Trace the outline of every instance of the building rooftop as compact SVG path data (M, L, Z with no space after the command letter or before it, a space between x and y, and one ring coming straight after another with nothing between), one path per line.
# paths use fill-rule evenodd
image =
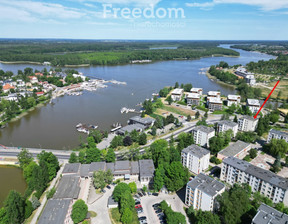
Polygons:
M260 104L259 100L255 99L247 99L247 104L253 106L259 106L260 108Z
M250 146L250 144L239 140L235 143L230 145L224 149L219 152L218 154L225 155L223 156L229 157L229 156L233 157L239 153L246 148Z
M246 115L243 116L237 120L240 120L245 119L251 121L257 121L258 119L259 118L255 119L254 118L254 117Z
M112 194L108 199L108 206L111 205L109 206L117 205L118 207L118 202L117 202L114 200Z
M80 178L79 176L71 175L66 175L61 177L59 184L53 197L53 199L77 199L80 191L80 185L79 187Z
M154 165L153 160L139 160L139 164L140 178L143 177L153 177L155 169Z
M120 170L129 170L130 168L130 161L128 160L124 160L126 161L116 161L115 164L115 171Z
M258 211L256 215L254 217L252 221L253 224L287 224L288 222L288 215L285 214L263 203L262 203L258 209Z
M204 156L211 153L210 152L210 151L199 146L192 144L194 145L191 145L181 151L183 152L188 154L188 153L193 155L194 156L198 158L202 158Z
M200 99L200 94L192 93L188 93L186 97L186 98L199 99Z
M197 126L191 130L194 131L199 131L204 132L208 134L215 131L214 128L201 125L199 126Z
M176 95L180 95L185 91L183 89L177 88L173 90L171 94Z
M104 172L106 163L104 162L93 162L91 164L90 163L89 172L95 172L101 170L103 170Z
M216 96L220 95L220 92L218 91L208 91L207 95L210 96Z
M218 125L226 125L230 127L234 127L238 125L238 124L230 120L222 120L218 122L217 121Z
M130 133L134 130L139 131L145 130L145 126L144 126L140 124L131 124L133 125L128 125L119 129L117 132L125 134L126 132Z
M223 103L221 99L220 98L212 97L208 97L207 100L210 104L211 103L222 104Z
M131 118L130 117L129 121L132 121L143 124L150 124L154 122L155 120L155 119L148 117L143 118L139 116L135 116Z
M241 99L241 96L237 95L228 95L227 98L229 100L236 100Z
M248 162L239 159L234 157L228 157L223 160L223 163L230 165L246 173L254 176L265 181L266 182L270 183L270 184L286 190L288 189L288 179L281 177L270 171L253 165Z
M38 222L38 224L49 224L53 223L54 224L63 224L66 218L70 204L72 203L72 199L49 199L42 213Z
M204 90L201 88L193 88L189 91L191 92L195 92L202 91Z
M81 177L85 177L92 176L92 173L90 173L90 164L82 164L80 168L80 175Z
M197 188L198 189L208 195L212 197L216 196L218 193L220 191L224 189L225 189L225 185L222 183L209 177L202 173L201 173L198 175L187 184L190 188L195 189Z
M81 164L79 163L67 163L69 164L65 164L64 168L62 173L65 174L65 173L69 174L67 173L71 174L75 174L79 173L79 171Z
M269 135L270 133L273 134L284 136L288 138L288 130L279 131L279 130L272 129L269 131Z

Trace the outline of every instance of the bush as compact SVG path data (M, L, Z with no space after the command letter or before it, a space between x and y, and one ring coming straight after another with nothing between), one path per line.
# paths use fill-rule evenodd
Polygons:
M215 156L214 156L210 158L210 162L216 164L217 165L222 163L222 161Z
M52 198L56 191L55 187L52 188L52 189L48 191L46 195L47 199L48 199Z
M78 223L82 221L86 218L88 211L88 207L83 200L80 199L76 201L72 207L72 212L71 217L74 223Z
M25 219L29 218L34 210L33 206L32 205L31 201L27 200L26 199L25 212Z

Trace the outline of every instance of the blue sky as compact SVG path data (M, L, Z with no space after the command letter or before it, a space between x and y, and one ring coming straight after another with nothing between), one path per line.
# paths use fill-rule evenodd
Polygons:
M288 0L183 0L179 1L173 0L64 0L60 1L52 0L0 0L0 38L56 38L79 39L162 39L193 40L287 40L288 34ZM172 11L168 17L170 9L178 9L178 19ZM104 4L108 4L105 9L112 11L107 13L104 18ZM120 8L117 12L117 19L113 12L113 8ZM146 18L152 15L150 11L154 11L154 18Z

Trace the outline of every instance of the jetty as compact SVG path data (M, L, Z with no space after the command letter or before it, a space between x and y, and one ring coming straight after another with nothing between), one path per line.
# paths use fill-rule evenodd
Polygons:
M76 129L77 131L82 133L89 134L90 132L90 130L94 130L98 128L98 126L92 125L88 125L80 123L76 125Z
M126 113L133 112L131 113L135 112L135 109L132 109L124 107L119 111L122 113Z

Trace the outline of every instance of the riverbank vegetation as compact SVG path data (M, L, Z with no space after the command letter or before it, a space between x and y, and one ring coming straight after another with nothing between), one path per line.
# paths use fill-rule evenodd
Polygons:
M26 149L22 149L18 156L19 163L28 186L24 195L23 196L19 193L13 190L9 194L6 199L4 203L4 207L0 208L0 224L20 224L24 222L24 220L29 218L34 210L40 206L39 200L45 190L48 186L50 181L56 176L59 169L60 169L58 160L56 156L50 152L43 151L37 156L38 162L34 161L31 153Z
M158 61L180 59L195 59L203 57L208 57L213 55L218 56L224 55L227 56L239 56L239 53L233 50L216 47L220 44L216 42L178 41L141 41L111 42L89 41L62 41L61 42L51 40L49 41L35 41L31 42L28 40L8 41L2 40L0 43L0 61L10 62L25 61L42 63L49 62L54 66L77 65L110 65L127 64L134 60L147 60ZM165 46L175 46L175 49L165 49Z

